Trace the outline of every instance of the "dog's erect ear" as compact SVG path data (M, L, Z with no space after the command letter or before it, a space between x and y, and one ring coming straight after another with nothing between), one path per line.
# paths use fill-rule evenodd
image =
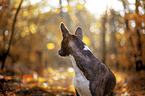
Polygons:
M75 35L82 39L83 37L82 33L82 29L79 27L78 27L75 32Z
M63 37L65 37L69 35L70 34L68 30L64 24L62 22L61 25L61 29Z

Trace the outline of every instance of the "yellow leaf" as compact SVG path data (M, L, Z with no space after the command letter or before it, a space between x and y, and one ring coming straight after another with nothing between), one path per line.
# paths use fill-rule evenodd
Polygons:
M39 76L38 81L41 82L39 83L44 82L43 78L40 78Z
M55 48L55 47L54 43L48 43L47 46L48 49L51 50Z
M101 27L101 24L99 23L98 22L96 27L99 28Z
M83 9L83 5L79 4L78 4L77 8L78 10L82 10Z
M30 27L30 29L31 33L35 33L36 31L36 25L35 24L31 24Z
M11 19L9 19L8 22L10 24L12 24L13 20Z
M71 9L71 7L69 6L65 7L68 9L69 12Z
M57 9L56 12L58 15L60 13L60 9Z
M26 35L25 32L21 32L21 37L24 37Z
M126 88L124 88L123 87L122 92L126 92Z
M62 87L61 86L57 86L57 89L62 89Z
M53 70L50 66L48 69L48 72L52 72Z
M83 37L83 41L88 47L90 44L90 39L86 36Z

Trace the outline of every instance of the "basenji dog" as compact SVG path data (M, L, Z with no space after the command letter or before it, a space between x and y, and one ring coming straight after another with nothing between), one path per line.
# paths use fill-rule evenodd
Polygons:
M73 79L74 87L75 87L77 96L107 96L113 91L116 84L116 79L114 75L110 70L109 68L105 66L102 62L93 55L91 51L85 44L82 40L83 36L82 34L82 30L79 26L76 30L74 35L70 33L66 26L62 23L61 24L61 30L63 38L63 39L61 42L61 47L58 52L59 55L62 56L69 56L69 57L71 60L74 68L75 74Z

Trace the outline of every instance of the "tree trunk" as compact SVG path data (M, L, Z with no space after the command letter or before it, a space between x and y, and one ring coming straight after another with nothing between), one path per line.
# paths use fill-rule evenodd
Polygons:
M115 56L114 58L110 58L115 60L113 60L114 62L111 62L111 63L114 63L116 67L117 70L119 70L119 64L118 61L116 57L117 56L117 48L116 48L116 26L115 26L115 22L116 20L115 20L116 18L115 18L115 11L113 9L111 10L111 17L109 22L109 25L110 25L110 32L112 33L110 34L110 48L109 48L109 54L110 54L110 56L114 55ZM112 61L112 60L111 61Z
M105 26L107 21L107 15L105 14L102 18L102 25L101 23L102 27L101 32L102 41L101 39L102 51L102 62L105 63L106 57L105 59L106 55L106 47L105 38L106 30Z
M142 58L142 45L140 32L141 26L140 27L141 24L139 23L142 23L137 20L135 20L136 21L136 25L135 29L136 27L137 41L137 45L136 43L137 49L137 53L135 55L136 71L140 71L140 70L144 69ZM136 11L135 9L136 15L139 15L139 13L138 9L140 0L136 0Z
M43 69L44 65L43 67L42 58L42 52L40 51L36 51L36 69L35 69L38 74L41 75L42 75Z
M3 70L5 63L5 61L8 55L10 50L11 44L13 38L15 27L16 22L18 14L22 4L23 0L21 0L21 1L17 10L15 14L12 26L12 28L10 40L9 42L7 51L3 54L2 65L1 70Z

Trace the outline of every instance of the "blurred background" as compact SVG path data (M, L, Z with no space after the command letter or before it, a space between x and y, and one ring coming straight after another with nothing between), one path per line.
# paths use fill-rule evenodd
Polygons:
M2 77L7 77L7 79L12 80L11 76L15 76L16 81L23 82L21 85L21 88L24 82L27 83L34 80L48 90L53 89L59 89L68 88L64 90L69 90L74 91L72 81L73 76L74 72L71 62L68 58L61 58L57 53L61 43L62 38L60 30L60 23L63 21L73 35L74 32L78 25L82 28L84 37L83 36L83 40L93 53L97 57L104 63L113 71L117 78L118 82L122 82L126 85L119 85L121 92L116 91L116 94L127 94L127 87L125 76L122 74L131 74L130 76L135 73L138 76L142 76L139 83L142 84L143 80L145 80L143 73L145 68L145 23L145 0L0 0L0 63L1 69L0 73ZM140 90L139 88L140 94L145 94L142 90L144 90L145 88L143 84ZM60 93L55 90L53 92ZM130 93L136 91L130 91ZM131 93L134 94L139 94L137 93ZM136 87L133 89L136 90Z

